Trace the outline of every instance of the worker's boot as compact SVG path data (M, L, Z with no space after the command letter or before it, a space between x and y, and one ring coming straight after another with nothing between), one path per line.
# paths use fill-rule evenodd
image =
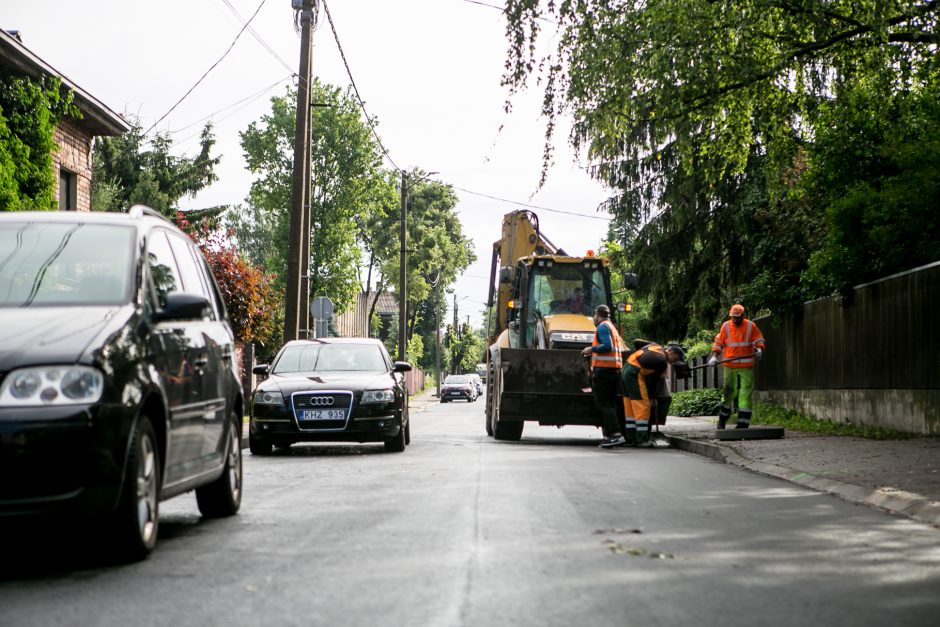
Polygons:
M727 421L730 417L731 412L731 408L722 404L719 408L717 429L725 429Z
M749 428L750 421L751 417L751 410L747 409L740 409L738 413L736 428L739 429L745 429Z
M636 434L635 445L638 447L647 447L651 445L649 441L649 422L645 420L636 420Z
M634 446L636 443L636 432L637 434L635 418L627 418L625 421L625 427L623 433L627 446Z

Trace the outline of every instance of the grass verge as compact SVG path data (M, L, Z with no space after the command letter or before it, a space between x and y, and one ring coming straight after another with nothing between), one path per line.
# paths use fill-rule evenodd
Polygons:
M861 437L871 439L906 439L921 437L916 434L885 428L836 422L826 419L820 419L778 406L765 403L755 403L753 424L778 426L788 429L817 434ZM706 388L679 392L673 395L669 413L676 416L712 416L717 414L721 398L721 390L716 388Z

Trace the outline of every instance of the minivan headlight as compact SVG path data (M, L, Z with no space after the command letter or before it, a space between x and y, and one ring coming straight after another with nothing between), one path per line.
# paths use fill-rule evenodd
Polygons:
M361 402L362 404L383 403L395 401L395 396L392 389L385 389L381 390L366 390L363 394Z
M103 394L104 375L94 367L75 365L52 366L22 368L11 371L0 385L0 406L37 406L87 404L98 402Z

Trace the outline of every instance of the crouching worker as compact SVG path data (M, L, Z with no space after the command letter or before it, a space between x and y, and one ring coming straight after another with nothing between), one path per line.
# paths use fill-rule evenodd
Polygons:
M626 396L623 400L628 443L632 432L634 445L639 446L649 446L649 428L651 412L651 400L668 365L684 361L684 351L678 344L669 344L665 349L657 343L639 339L634 341L634 345L637 349L626 358L622 372L622 382Z

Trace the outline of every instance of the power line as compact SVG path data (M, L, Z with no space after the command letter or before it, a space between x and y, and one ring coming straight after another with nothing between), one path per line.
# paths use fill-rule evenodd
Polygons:
M368 114L350 69L343 49L340 43L336 29L329 10L328 3L324 0L323 4L327 18L331 28L336 44L355 94L360 107L369 125L371 131L386 158L397 171L402 172L404 171L396 165L384 145L376 131L372 119Z
M201 119L169 132L170 135L177 134L211 119L215 116L233 107L243 104L247 104L255 100L279 85L292 78L297 75L295 73L285 77L255 93L240 100L230 104L206 116ZM241 109L240 108L233 112L234 113Z
M281 58L253 28L249 26L229 0L221 0L231 11L246 27L249 32L274 58L278 60L285 69L293 75L297 75L296 74L290 65Z
M453 185L454 188L467 193L495 200L538 210L570 215L584 218L610 221L610 217L591 215L568 211L543 207L521 202L497 197L477 192Z
M242 110L256 100L279 85L292 78L292 76L288 76L256 93L248 97L230 105L198 121L170 133L171 135L192 127L210 119L222 111L241 104L229 114L217 120L213 120L213 122L222 122ZM201 130L197 132L177 141L176 144L178 146L196 137L201 135Z
M238 33L226 51L178 101L146 131L143 135L147 135L180 104L185 100L219 63L231 52L241 35L249 26L252 20L256 17L267 0L261 0L260 4L247 22Z
M476 0L463 0L466 2L477 5L498 10L503 13L505 13L507 9L503 6L500 6L487 3ZM536 19L554 24L558 23L554 21L537 15Z

